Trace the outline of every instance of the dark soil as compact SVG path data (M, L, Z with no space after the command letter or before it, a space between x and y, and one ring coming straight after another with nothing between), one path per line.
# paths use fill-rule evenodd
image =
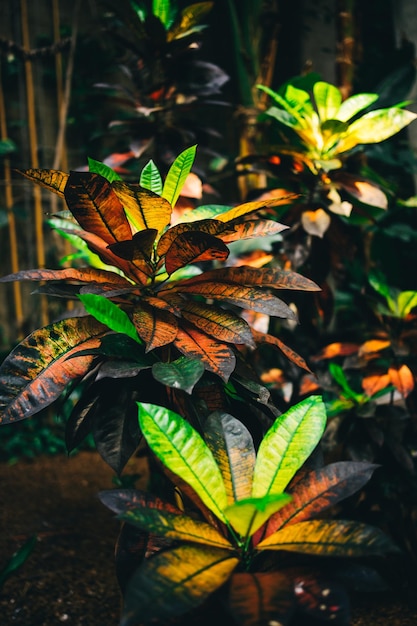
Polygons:
M119 526L112 513L103 506L96 496L99 491L113 487L114 473L95 452L81 452L73 457L41 457L31 462L22 461L12 466L1 464L0 499L0 570L16 549L32 536L38 536L35 548L21 569L9 578L0 593L0 626L56 626L62 624L73 626L117 626L119 622L120 596L113 566L113 552ZM364 597L354 600L352 626L417 626L417 611L399 600L385 595ZM143 464L136 458L127 467L126 473L143 472Z

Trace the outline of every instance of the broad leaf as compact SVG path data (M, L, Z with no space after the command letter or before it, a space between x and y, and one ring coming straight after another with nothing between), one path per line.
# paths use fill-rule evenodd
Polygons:
M410 369L407 365L403 364L404 365L396 366L393 365L389 367L388 374L391 382L405 398L412 392L415 386L415 379L413 374Z
M153 245L158 231L155 229L145 229L134 234L131 240L117 242L109 245L109 249L118 256L129 261L143 261L147 264L150 264L148 268L142 264L141 267L150 274L152 272L151 265L153 249Z
M64 197L64 192L69 176L67 173L58 170L40 169L29 169L25 170L18 170L16 171L30 180L44 187L62 197Z
M301 222L304 229L308 234L322 238L329 227L331 222L331 219L328 213L321 208L314 210L308 210L303 212L301 216Z
M230 551L226 550L190 545L182 545L171 550L165 551L155 556L144 563L132 577L127 590L121 626L135 626L139 623L149 623L157 619L162 620L186 613L199 605L217 589L225 583L238 563L238 559L230 557Z
M173 362L167 363L157 362L152 367L152 373L155 379L166 386L178 389L182 389L191 394L194 387L205 371L204 365L200 361L183 356Z
M133 324L137 332L146 345L146 353L154 349L171 343L175 340L178 330L178 325L176 317L168 310L158 309L144 302L137 306L133 315Z
M190 325L183 323L178 330L177 336L173 343L178 350L184 355L193 359L198 359L202 361L206 369L216 374L226 381L228 380L235 367L236 359L235 355L231 348L225 344L216 340L195 328Z
M162 192L163 185L161 176L159 171L153 160L150 160L144 167L141 172L140 179L140 186L160 196L161 196Z
M231 549L233 548L232 544L214 528L207 523L196 520L183 513L179 515L160 509L143 506L118 515L119 519L123 520L140 528L159 536L166 537L175 541L198 543L213 547Z
M9 282L21 280L47 281L51 280L55 281L62 280L84 283L90 283L109 284L121 287L132 287L131 283L121 276L113 272L109 271L92 268L84 268L80 269L74 268L68 268L59 270L42 269L24 270L0 278L0 282Z
M355 115L360 111L366 108L375 102L379 98L378 94L370 93L359 93L361 94L356 94L348 98L344 101L342 103L337 114L337 119L347 122Z
M248 498L237 501L225 509L224 513L233 528L239 533L241 537L247 537L253 535L267 520L270 516L287 504L291 499L291 495L283 494L268 495L260 498Z
M166 270L169 275L188 264L205 261L225 261L229 254L229 248L219 239L206 233L192 231L180 235L175 239L166 254L165 259L165 264Z
M199 329L205 333L217 339L228 343L249 345L251 347L255 347L250 327L247 322L234 313L197 302L186 302L181 308L181 313L182 317L190 322Z
M91 354L77 357L78 352L98 347L100 343L100 338L106 331L106 327L100 324L94 318L82 317L80 318L69 318L35 331L17 346L5 359L0 369L0 406L1 412L0 423L7 423L27 418L50 404L59 397L69 382L82 376L90 369L94 358Z
M221 230L217 236L226 243L230 243L247 239L276 235L289 227L272 220L263 219L251 220L247 220L243 221L239 218L223 224L227 228L223 234Z
M342 100L342 95L339 89L332 84L322 81L317 81L313 87L313 91L316 105L321 122L328 120L338 119L338 113Z
M377 555L381 555L389 551L398 551L389 539L380 529L364 524L352 521L336 520L311 520L288 526L271 535L256 546L256 550L282 550L313 555L344 557L353 557Z
M213 236L226 230L225 224L224 224L218 220L212 219L203 219L201 220L193 221L189 223L180 223L173 226L164 232L160 239L157 246L157 252L158 256L164 256L168 251L176 239L181 235L191 232L206 233Z
M171 205L163 198L154 192L139 186L115 181L112 185L113 190L122 204L131 223L137 231L148 229L157 229L159 234L166 228L170 221L172 209ZM123 239L128 239L128 236Z
M101 295L89 294L79 294L79 298L87 311L89 313L100 322L104 324L114 331L120 333L124 333L139 343L140 341L135 326L129 318L127 314L114 303Z
M281 510L271 517L267 524L265 536L270 535L286 525L302 522L318 515L341 500L350 496L367 483L377 466L369 463L361 462L338 462L309 472L297 482L294 488L289 487L287 491L292 497L292 501Z
M401 318L407 317L416 306L417 308L417 291L403 291L398 295L397 300L397 306L398 312Z
M226 413L216 411L209 416L204 425L204 433L205 439L220 469L226 489L228 503L231 504L238 500L249 498L251 494L253 473L256 457L253 440L250 433L241 421Z
M287 624L289 617L292 613L294 601L294 592L292 579L284 573L278 572L267 572L247 573L242 572L233 574L230 582L229 601L230 609L238 624L242 626L256 626L276 624Z
M163 186L162 197L168 201L172 207L174 207L180 194L182 188L194 162L197 145L193 145L182 152L176 158L170 167Z
M211 452L201 437L191 426L188 422L175 413L165 408L139 402L139 421L142 432L148 444L154 453L170 471L177 475L194 489L205 505L221 520L225 521L223 510L227 504L227 495L220 471Z
M132 233L122 205L109 182L99 174L74 171L70 175L65 190L65 198L69 208L74 217L83 229L103 239L108 245L120 241L131 239Z
M265 495L282 493L296 472L301 467L317 445L326 425L326 413L324 404L320 396L311 396L289 409L286 413L277 418L262 440L259 448L254 473L252 497L261 497Z
M100 162L88 157L88 164L90 173L95 173L99 174L105 178L111 183L115 180L122 180L120 176L110 167L104 163Z

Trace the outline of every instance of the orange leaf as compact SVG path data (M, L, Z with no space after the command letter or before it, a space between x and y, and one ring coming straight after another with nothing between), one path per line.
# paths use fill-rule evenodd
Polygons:
M388 371L389 377L392 383L405 398L413 391L415 384L414 376L410 369L407 365L404 364L400 366L391 366Z
M194 220L194 222L182 223L177 224L168 229L161 237L157 246L157 254L161 257L165 255L176 238L184 233L193 231L194 232L198 232L210 234L214 236L220 232L224 231L225 227L221 222L215 219Z
M304 359L293 350L276 337L271 335L258 332L259 331L252 330L252 333L257 344L262 344L264 343L272 345L279 348L283 352L285 356L299 367L302 368L311 373L311 371Z
M301 396L306 395L310 393L315 392L319 389L319 385L317 381L313 375L308 374L303 376L300 383L299 394Z
M220 233L218 235L224 242L229 243L238 240L269 236L279 233L288 228L289 227L273 220L267 220L260 219L256 220L248 221L235 220L225 223L224 225L227 229L224 234Z
M127 184L121 181L114 181L111 185L115 193L123 205L130 220L138 231L149 228L155 228L160 234L170 222L172 208L168 201L157 194L138 185Z
M353 354L357 352L359 348L359 345L354 343L350 343L334 342L324 347L314 358L315 362L317 360L333 358L339 356L348 356Z
M214 260L226 260L229 254L229 250L225 244L219 239L209 234L195 231L183 233L176 238L171 245L165 256L165 267L168 274L170 275L178 269L190 263Z
M371 397L379 391L383 389L389 385L391 381L389 374L375 374L365 377L362 381L362 387L364 391L367 395Z
M273 207L288 204L299 195L295 194L290 194L279 198L275 198L245 203L232 208L230 210L216 216L217 219L223 222L229 222L238 218L244 215L250 214L263 208Z
M178 326L177 321L174 315L168 311L159 310L145 304L142 304L140 309L137 309L133 316L133 322L139 335L146 342L146 353L155 348L163 346L173 342L177 334Z
M369 340L364 343L360 346L359 353L359 357L370 353L377 352L385 349L390 346L390 340L386 340L372 339L374 340Z
M69 175L68 174L58 170L38 169L29 169L25 170L16 170L16 171L32 181L42 186L55 193L62 198L64 197L64 190L68 180Z
M248 325L243 319L231 312L196 302L188 302L181 309L182 316L205 333L212 336L217 339L229 343L250 345L251 347L255 347L250 329Z
M231 349L227 345L216 340L187 324L182 324L181 328L179 328L177 336L173 343L181 353L192 358L201 360L204 364L207 370L219 375L223 380L227 381L235 367L235 355Z

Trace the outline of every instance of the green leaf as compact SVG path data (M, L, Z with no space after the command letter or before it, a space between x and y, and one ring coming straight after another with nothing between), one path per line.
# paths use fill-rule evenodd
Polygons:
M368 525L352 521L336 520L311 520L288 526L266 538L255 547L259 550L282 550L306 554L341 557L352 557L380 555L388 551L399 551L381 530Z
M247 537L252 535L275 513L289 502L291 501L291 496L283 493L281 494L269 495L259 498L249 498L237 501L233 504L227 507L224 512L228 520L234 529L243 537Z
M136 626L140 623L145 624L158 620L165 620L187 612L198 606L218 588L225 583L238 563L238 558L231 558L230 551L200 546L188 545L182 545L171 550L164 551L145 561L132 577L127 590L121 626Z
M127 314L114 303L103 296L94 294L79 294L78 296L85 308L87 312L91 314L95 319L109 327L113 331L126 334L139 343L141 342L134 325L129 318Z
M378 94L370 93L361 93L352 96L346 99L341 105L337 114L337 119L341 121L347 122L355 115L360 111L366 108L375 102L379 98Z
M176 360L170 363L165 363L159 362L154 364L152 368L153 377L159 382L171 388L182 389L191 394L194 387L205 371L204 364L200 361L183 356Z
M184 514L179 515L171 512L149 507L142 507L133 509L119 515L119 519L123 520L153 534L171 539L177 541L197 543L220 548L233 549L232 544L212 526L208 523L196 520Z
M172 24L173 4L170 0L152 0L152 14L156 17L161 21L164 26L167 31Z
M360 402L364 394L359 394L354 391L350 386L347 379L342 367L336 363L329 363L329 371L334 380L339 384L345 393L347 397L352 399L355 402Z
M188 148L178 155L172 164L168 172L163 186L162 197L170 203L172 207L176 204L182 188L194 162L197 146L195 145Z
M105 178L110 182L117 180L122 180L122 178L110 167L104 163L100 162L88 157L89 172L99 174Z
M210 450L201 437L192 427L189 423L177 414L163 407L145 403L138 403L140 428L148 444L154 453L168 469L178 476L193 488L202 501L220 520L225 521L223 510L227 505L227 498L225 486L219 469Z
M261 497L272 494L280 494L317 445L323 433L326 423L326 413L324 404L320 396L311 396L289 409L286 413L277 418L272 426L267 432L260 445L255 466L252 494L253 497Z
M140 186L149 190L159 195L163 194L162 193L163 185L161 176L159 171L153 160L150 160L144 167L141 172L140 179Z
M339 89L332 84L322 81L317 81L313 87L313 92L319 116L321 122L325 122L327 120L331 120L338 119L338 113L342 100L342 95Z
M417 305L417 291L403 291L398 295L397 302L398 311L401 318L405 318Z
M30 555L34 548L36 544L37 538L36 536L32 536L15 552L0 572L0 589L2 588L6 580L17 570L23 565Z

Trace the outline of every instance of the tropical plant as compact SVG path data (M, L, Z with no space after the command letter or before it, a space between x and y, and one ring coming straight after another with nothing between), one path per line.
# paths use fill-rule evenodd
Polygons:
M269 405L269 395L251 372L245 370L244 351L264 342L275 346L300 367L308 368L304 360L276 337L252 329L239 313L240 309L259 311L272 316L295 319L292 309L274 293L278 290L318 290L314 283L298 274L275 267L260 268L219 266L205 270L207 262L218 264L228 258L228 242L282 232L286 227L276 221L259 219L253 215L261 208L286 202L286 198L246 203L232 208L219 205L198 207L187 220L170 226L172 211L192 165L195 151L195 145L179 155L172 165L164 182L152 161L143 169L139 185L122 182L112 169L90 160L91 171L66 173L53 170L26 170L22 172L26 177L65 198L71 216L59 230L84 242L101 267L26 270L1 278L2 282L18 280L44 281L38 292L77 299L81 308L72 315L33 332L6 357L0 370L0 391L1 423L5 424L26 418L54 402L65 391L69 391L76 403L67 423L67 446L70 451L92 430L99 451L110 465L119 473L140 442L140 432L134 414L135 401L162 400L199 423L194 401L187 401L195 386L217 388L217 395L232 398L242 396L271 419L276 409ZM213 409L213 399L199 399Z
M368 463L341 462L314 469L305 464L318 445L326 423L326 412L320 396L310 396L276 419L261 442L257 453L250 433L239 420L224 412L212 412L203 425L204 439L180 416L160 406L139 403L139 422L146 442L173 482L177 495L177 506L151 493L128 489L103 491L100 499L125 522L118 543L119 574L124 592L123 626L153 623L165 623L204 604L204 613L191 614L191 619L204 619L208 600L214 593L223 600L228 615L238 624L257 625L275 622L286 624L299 614L342 624L349 623L346 599L339 589L337 559L382 554L395 548L380 530L354 521L320 517L325 511L361 488L370 478L376 466ZM332 582L328 582L312 557L336 557ZM294 553L308 558L290 558ZM140 530L135 537L132 525Z

